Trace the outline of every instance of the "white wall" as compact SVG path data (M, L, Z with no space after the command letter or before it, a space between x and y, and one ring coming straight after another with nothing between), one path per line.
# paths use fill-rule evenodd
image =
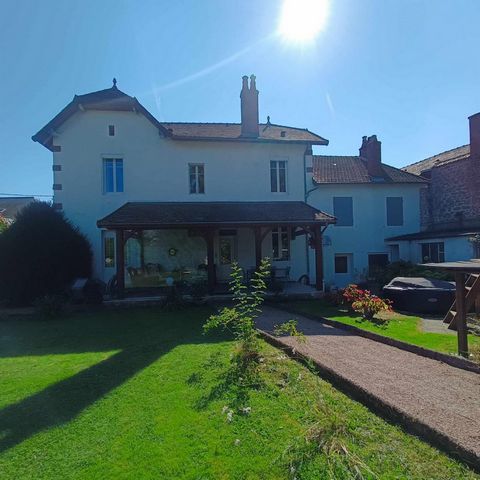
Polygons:
M420 231L420 205L419 194L420 186L413 184L339 184L337 185L321 185L309 194L307 202L316 208L333 214L333 197L353 197L353 226L329 226L325 232L324 261L324 272L326 284L342 287L349 283L361 281L368 268L368 255L375 253L390 253L389 247L384 240L389 237ZM404 222L403 226L387 226L386 217L386 197L403 197L403 204ZM353 271L348 274L334 274L334 258L335 254L352 254ZM400 257L408 259L408 250L400 248ZM313 267L314 255L311 254L311 272L313 277L315 271Z
M77 113L60 127L54 139L54 145L61 146L61 152L54 153L54 164L61 165L62 170L54 173L54 183L62 185L62 190L55 191L54 202L62 204L66 216L86 234L92 244L95 253L94 268L95 275L103 278L101 231L95 226L97 221L129 201L287 201L304 199L304 181L303 166L305 146L261 143L177 141L163 138L158 131L143 115L130 112L118 112L86 111ZM124 193L103 194L102 157L124 158ZM269 163L273 159L288 159L287 193L271 193ZM189 192L188 163L205 163L205 195L193 195ZM108 136L108 125L115 125L115 137Z
M474 256L474 249L472 244L468 240L469 236L459 236L457 237L439 237L420 240L397 242L404 250L409 252L409 260L415 263L422 263L421 246L424 243L434 243L443 242L444 244L445 261L471 260Z

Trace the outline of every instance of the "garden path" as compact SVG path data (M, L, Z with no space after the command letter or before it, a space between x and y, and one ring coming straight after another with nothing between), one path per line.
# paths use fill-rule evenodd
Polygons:
M275 325L294 318L298 321L298 329L306 335L307 341L303 344L293 337L285 336L276 339L284 346L292 348L315 362L323 374L336 385L383 415L401 423L412 431L433 441L439 445L473 464L480 470L480 374L463 370L432 359L421 356L326 325L318 321L270 307L264 307L262 316L257 319L257 327L271 335Z

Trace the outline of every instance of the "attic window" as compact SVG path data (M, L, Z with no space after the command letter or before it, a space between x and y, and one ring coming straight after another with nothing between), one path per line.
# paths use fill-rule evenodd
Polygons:
M109 136L115 136L115 126L113 125L109 125L108 128Z
M286 132L285 131L281 131L280 134L281 137L285 137L286 136Z

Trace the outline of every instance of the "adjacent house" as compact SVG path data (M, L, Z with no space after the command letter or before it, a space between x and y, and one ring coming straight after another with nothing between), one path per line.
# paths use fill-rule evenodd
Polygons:
M480 258L480 112L469 117L470 143L436 155L408 166L403 170L429 179L428 186L421 194L421 227L419 231L389 239L410 248L412 260L418 262L440 262Z
M385 238L405 233L417 231L420 227L420 194L427 181L421 177L381 163L381 143L374 134L369 137L363 137L358 156L312 156L306 171L307 181L307 202L316 208L330 212L336 217L336 223L324 234L324 267L325 277L334 285L342 287L352 282L358 283L364 281L370 272L391 262L409 258L410 251L401 244L386 242Z
M359 157L326 157L312 155L313 147L323 148L329 144L323 137L306 129L259 121L258 94L255 76L241 80L241 123L188 123L160 122L133 97L118 90L115 79L111 88L74 97L69 104L32 138L53 153L54 203L89 239L94 249L94 274L106 281L116 278L120 289L162 286L169 278L191 282L207 280L211 291L228 280L232 261L238 261L248 276L264 256L270 257L277 276L285 280L306 282L322 289L324 284L341 286L371 266L402 256L402 251L384 242L385 237L416 232L419 228L419 191L426 180L380 163L380 144L374 136L364 140Z

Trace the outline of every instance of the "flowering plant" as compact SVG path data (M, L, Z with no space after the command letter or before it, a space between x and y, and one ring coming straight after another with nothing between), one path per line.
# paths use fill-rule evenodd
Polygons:
M349 284L345 289L343 293L343 296L346 302L350 304L360 299L364 294L364 290L360 289L356 284Z
M349 285L345 290L343 295L347 302L351 303L352 309L356 312L361 314L364 319L372 320L376 314L382 311L392 311L392 301L382 299L372 293L368 290L359 289L357 285Z

